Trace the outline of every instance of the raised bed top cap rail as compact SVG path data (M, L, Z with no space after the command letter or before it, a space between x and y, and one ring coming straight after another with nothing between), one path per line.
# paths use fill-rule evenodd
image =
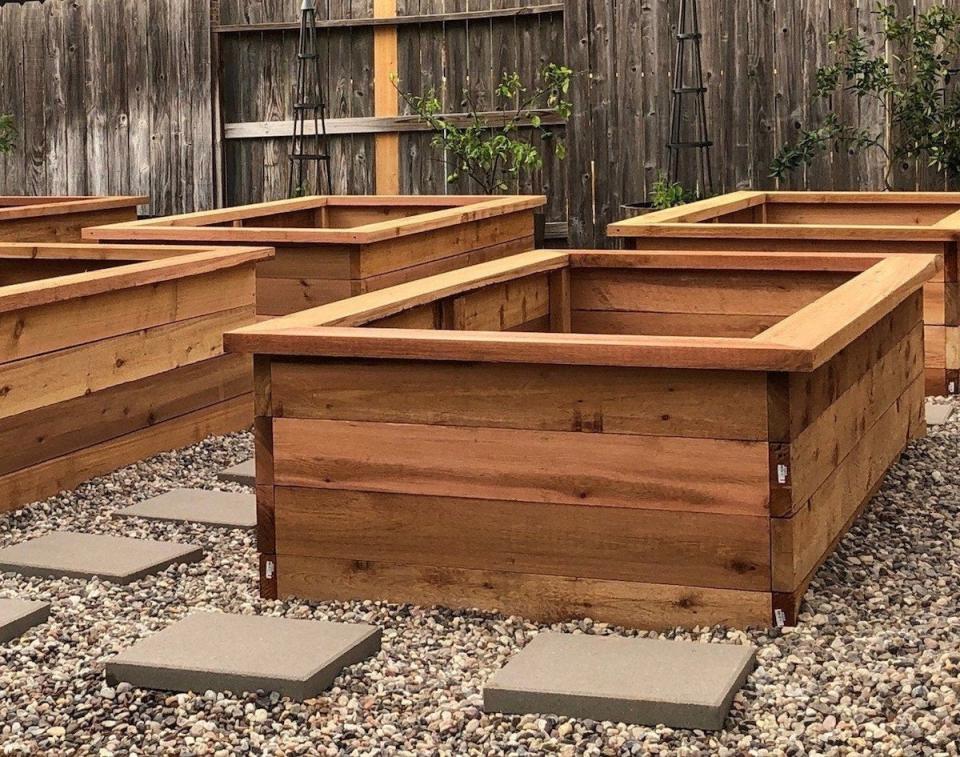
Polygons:
M544 196L382 196L315 196L261 203L231 208L92 227L84 230L83 238L95 240L128 240L134 236L140 240L199 242L266 243L373 243L412 234L539 208L547 204ZM257 226L257 218L291 213L306 215L316 210L314 219L291 221L290 226ZM326 219L346 212L351 209L364 210L364 221L355 226L345 221L333 228ZM384 210L384 220L369 221L370 211ZM391 217L390 211L399 212L404 217Z
M741 191L715 197L617 222L608 226L608 235L615 237L704 237L874 240L895 241L899 240L940 242L960 239L960 192L769 192ZM744 218L754 208L752 221Z
M271 259L275 255L272 248L245 247L161 246L142 245L36 244L0 243L0 272L4 261L38 260L43 261L116 262L111 267L0 286L0 313L109 292L119 288L148 285Z
M94 197L64 196L31 197L21 196L0 196L0 221L103 210L135 206L148 203L150 197L142 196L116 196Z
M562 253L543 249L415 281L230 332L224 337L227 350L270 355L603 365L645 367L786 371L811 371L821 365L943 270L941 259L932 255L834 255L827 253L770 254L764 253L707 253L574 251ZM711 269L726 273L739 270L827 271L850 272L852 278L752 338L428 330L366 327L373 321L479 289L539 274L598 267L629 269Z

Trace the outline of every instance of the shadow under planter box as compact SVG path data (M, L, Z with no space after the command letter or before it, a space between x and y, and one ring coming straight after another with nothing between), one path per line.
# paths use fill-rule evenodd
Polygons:
M163 242L270 245L276 249L276 258L258 266L257 309L260 316L283 315L423 277L531 250L534 246L535 213L547 202L543 196L482 197L474 196L316 196L87 229L84 237L101 241Z
M624 239L626 248L650 250L757 250L788 253L812 251L884 253L936 254L943 256L943 271L925 286L926 357L926 391L929 396L960 393L960 252L960 193L934 192L753 192L745 190L611 224L607 233Z
M137 220L137 206L148 202L149 198L141 196L97 197L51 196L44 197L0 196L0 242L77 242L81 240L81 231L86 226L133 221Z
M273 254L269 248L204 248L0 243L0 510L10 510L163 451L189 445L211 435L245 429L252 419L250 358L223 354L222 333L254 322L255 265Z
M258 531L263 593L320 600L372 599L494 609L548 622L578 616L644 628L721 623L740 626L792 621L814 571L853 521L909 440L924 434L922 285L940 269L936 256L712 254L535 251L410 283L235 331L224 336L228 351L255 354Z

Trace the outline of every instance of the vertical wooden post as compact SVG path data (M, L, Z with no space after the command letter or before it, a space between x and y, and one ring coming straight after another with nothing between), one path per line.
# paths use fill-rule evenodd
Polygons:
M572 328L571 285L569 267L558 271L554 271L549 274L550 324L552 333L570 333Z
M378 117L390 117L399 115L399 99L390 77L398 72L398 30L396 25L374 27L374 115ZM375 136L375 186L377 194L399 194L399 133L383 133ZM397 0L374 0L374 18L394 18L397 14Z
M262 598L277 599L276 555L277 551L275 523L275 506L273 472L273 443L271 381L271 365L269 357L255 356L253 361L254 367L254 428L256 483L257 531L257 549L260 556L260 590Z

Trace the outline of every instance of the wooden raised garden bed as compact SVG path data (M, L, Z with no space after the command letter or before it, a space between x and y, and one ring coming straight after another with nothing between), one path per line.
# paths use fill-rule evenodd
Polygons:
M222 333L254 322L255 264L271 255L270 249L165 248L145 246L51 245L1 244L0 249L0 510L8 510L73 487L83 481L160 452L194 443L208 436L247 428L252 418L250 358L223 354Z
M85 237L102 241L162 242L271 245L276 249L276 258L258 268L258 314L262 316L286 314L423 277L534 249L534 212L545 203L545 197L345 196L341 197L311 197L86 229Z
M264 593L323 600L370 599L492 608L545 621L580 615L633 626L770 623L777 609L792 621L807 583L910 439L924 433L922 285L939 270L935 256L700 254L536 251L429 278L235 331L225 336L227 350L254 353L260 550Z
M137 206L148 202L150 198L137 196L129 197L42 197L0 196L0 242L76 242L81 240L81 232L84 227L118 222L133 221L137 220Z
M756 192L738 192L616 223L609 227L609 235L624 238L629 249L736 250L760 250L778 252L815 251L886 253L939 254L944 258L944 272L926 286L926 392L931 395L960 393L960 252L960 193Z

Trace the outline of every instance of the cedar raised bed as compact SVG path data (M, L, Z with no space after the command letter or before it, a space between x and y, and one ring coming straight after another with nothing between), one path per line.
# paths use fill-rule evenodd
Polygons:
M118 222L133 221L137 220L137 206L148 202L149 198L140 196L126 197L75 197L71 196L53 197L0 196L0 242L77 242L81 240L81 232L84 227Z
M925 298L926 350L926 386L928 395L960 393L960 252L960 193L758 192L738 192L616 223L609 227L609 235L624 238L629 249L736 250L759 250L777 252L816 251L884 253L939 254L944 258L944 271L927 285Z
M0 510L8 510L74 487L83 481L160 452L194 443L210 435L248 428L252 417L250 358L223 354L222 333L254 322L255 264L271 255L270 249L230 249L2 243L0 247Z
M258 268L257 313L262 316L287 314L423 277L534 249L534 211L546 203L543 196L487 197L465 196L343 196L339 197L309 197L88 229L84 237L104 241L161 242L271 245L276 249L276 257Z
M547 621L576 616L640 627L770 623L777 609L792 623L806 585L909 440L924 433L922 286L940 267L936 256L701 254L536 251L437 276L227 333L227 350L255 353L257 494L263 593L321 600L372 599L497 609Z

